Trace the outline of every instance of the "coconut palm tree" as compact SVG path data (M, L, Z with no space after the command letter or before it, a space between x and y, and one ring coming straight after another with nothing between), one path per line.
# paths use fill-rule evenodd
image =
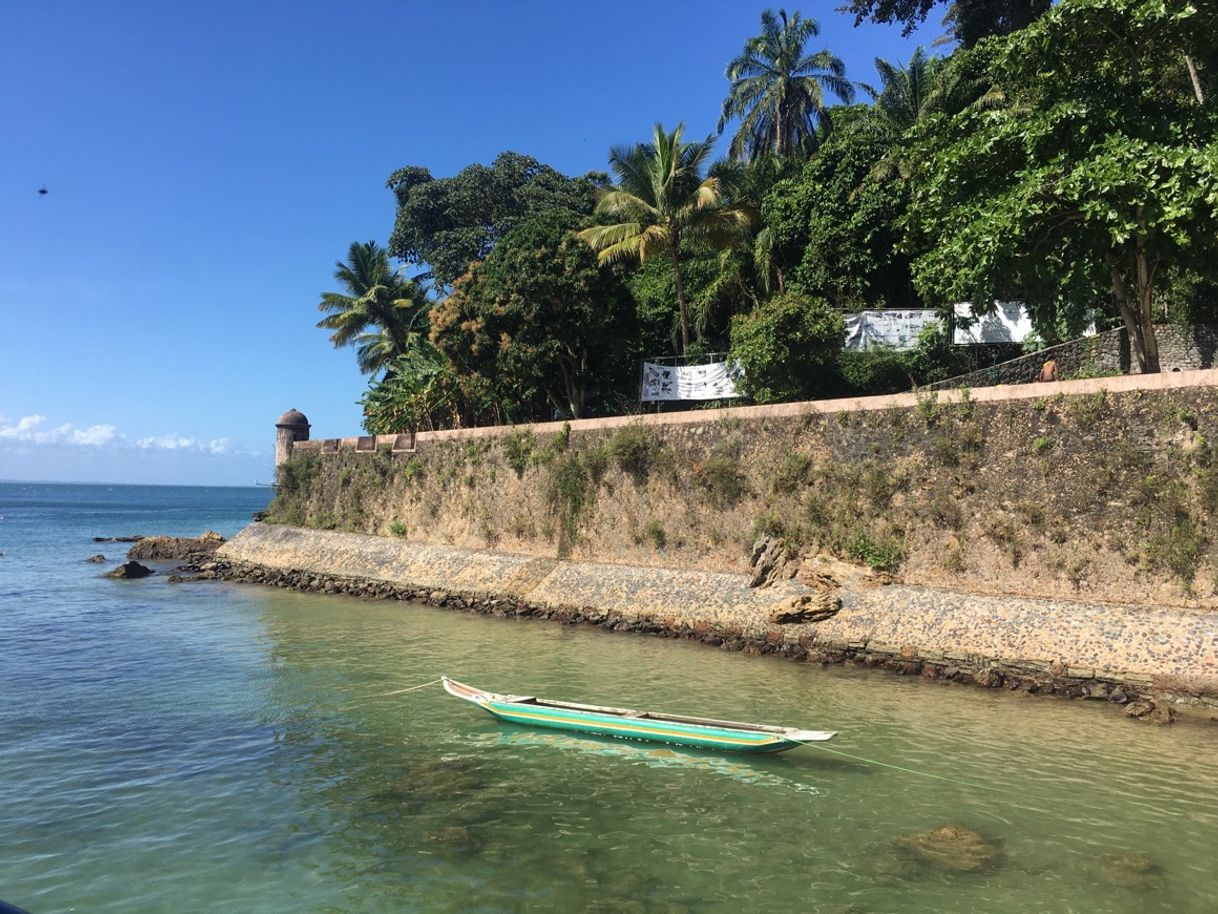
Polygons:
M357 362L362 373L373 374L383 369L389 370L397 357L408 352L415 322L426 313L430 304L424 287L400 275L390 264L387 251L374 241L364 243L354 242L349 247L347 262L337 261L334 276L345 292L324 292L318 309L329 313L317 323L317 327L333 331L330 339L335 348L353 344L357 346Z
M725 74L731 85L717 129L721 135L729 121L738 118L741 122L728 150L731 157L754 159L766 151L779 155L789 155L816 143L816 125L826 117L825 92L830 92L846 103L853 100L854 87L845 77L845 64L827 49L805 53L806 42L819 34L819 23L796 12L789 17L785 10L775 13L767 8L761 15L762 33L746 41L741 54L729 63Z
M657 254L671 258L678 304L682 355L690 345L690 317L681 264L681 239L703 239L713 247L724 247L746 232L752 218L743 208L725 205L719 179L702 175L714 141L711 137L695 143L683 143L683 123L669 134L660 123L655 124L652 143L613 147L608 160L618 184L601 192L594 212L611 224L593 226L577 234L599 253L599 262L642 261Z
M916 124L935 114L953 115L972 105L990 108L1002 102L1001 91L995 88L986 91L982 82L965 74L964 68L951 59L927 55L923 48L917 47L907 65L896 64L881 58L875 58L875 66L882 82L879 89L867 84L859 84L874 104L860 124L860 130L887 146L888 150L872 171L873 179L886 179L909 171L901 160L901 137Z

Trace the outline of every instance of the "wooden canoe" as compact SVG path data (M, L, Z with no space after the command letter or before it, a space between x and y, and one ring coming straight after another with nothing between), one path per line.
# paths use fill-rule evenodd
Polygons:
M784 751L809 742L826 741L835 736L836 732L807 730L572 703L518 695L507 695L483 691L442 676L443 687L450 694L478 705L498 719L521 725L575 731L620 739L661 742L695 748L734 752L765 753Z

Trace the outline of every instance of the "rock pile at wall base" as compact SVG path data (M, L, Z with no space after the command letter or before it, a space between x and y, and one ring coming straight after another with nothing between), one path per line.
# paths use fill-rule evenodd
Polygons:
M535 618L699 641L724 650L889 670L895 673L1016 691L1105 701L1164 723L1173 718L1166 703L1207 716L1218 712L1218 614L1192 610L1054 603L1039 599L980 597L899 586L838 591L832 611L801 614L801 607L822 607L827 599L822 592L790 580L752 589L746 576L582 562L562 562L512 554L406 542L389 538L259 524L247 528L218 550L214 559L200 566L200 577L262 584L304 591L416 602L506 617Z

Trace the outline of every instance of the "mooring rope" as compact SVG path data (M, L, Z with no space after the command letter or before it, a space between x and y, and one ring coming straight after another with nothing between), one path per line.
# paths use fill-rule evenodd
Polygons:
M393 696L415 691L438 684L442 681L440 677L428 682L413 686L388 692L366 696L359 702L341 707L336 710L341 711L348 710L357 706L364 701L384 697Z
M818 742L809 742L797 740L791 740L797 743L868 764L900 771L918 776L939 780L974 789L1003 793L1008 793L1001 788L978 784L954 778L908 768L855 755L825 746Z

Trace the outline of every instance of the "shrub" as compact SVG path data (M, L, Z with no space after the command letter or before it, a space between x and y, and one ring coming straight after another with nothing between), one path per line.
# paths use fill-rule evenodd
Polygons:
M660 550L664 549L667 543L667 536L664 528L657 520L651 519L644 528L644 535L651 540L656 550Z
M596 498L596 488L583 456L577 452L570 452L555 460L551 466L547 494L552 509L559 517L559 535L558 550L560 557L565 557L578 541L580 525L585 511Z
M502 446L505 460L514 471L518 477L522 476L530 461L535 445L535 439L533 433L526 429L519 430L513 429L502 440Z
M402 474L408 483L412 482L420 478L424 475L424 465L417 457L410 457L402 467Z
M406 535L407 529L405 524L399 520L394 520L389 525L389 531L392 535L401 537Z
M744 371L739 383L744 393L760 403L807 399L821 393L832 380L834 366L844 332L844 323L841 316L827 301L792 292L777 294L749 312L734 317L731 326L731 358Z
M838 368L842 379L850 392L862 395L886 394L911 390L913 383L909 371L905 354L887 346L873 346L866 349L842 349L838 356Z
M849 556L866 564L874 570L883 571L895 571L904 559L903 543L895 536L875 536L863 530L856 529L846 541L846 551Z
M622 471L628 474L639 484L645 481L654 463L660 446L645 427L639 424L631 424L615 430L608 442L608 452Z
M789 452L785 456L776 473L773 482L773 490L777 493L791 493L808 482L814 465L813 457L799 452Z
M735 506L747 490L746 479L739 469L737 461L727 456L717 455L709 458L696 470L697 476L709 493L713 504L718 508L723 509Z

